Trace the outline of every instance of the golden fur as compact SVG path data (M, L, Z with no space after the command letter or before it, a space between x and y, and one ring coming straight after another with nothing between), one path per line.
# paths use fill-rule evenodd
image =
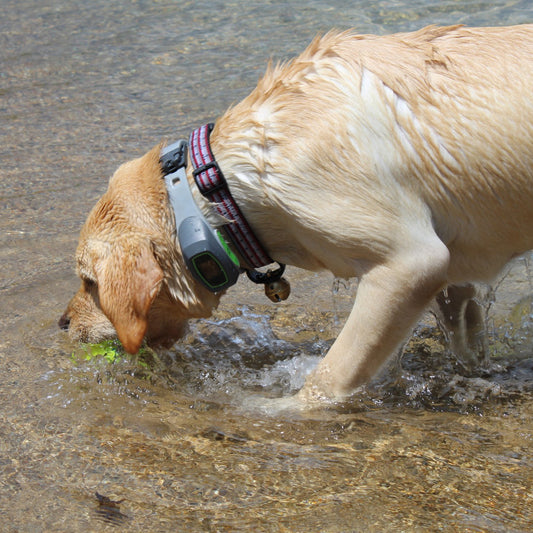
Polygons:
M289 63L270 68L251 94L218 119L211 137L212 149L238 203L272 258L309 270L328 269L339 277L360 277L355 304L343 330L302 391L301 397L344 397L372 376L408 333L422 311L445 286L490 279L513 257L533 247L533 25L502 28L429 27L416 32L378 37L335 32L314 40L303 54ZM75 338L93 341L117 333L127 350L136 351L145 335L153 343L170 343L181 334L187 318L207 316L220 300L197 284L187 272L174 238L174 225L161 174L158 146L141 158L121 166L83 227L76 259L83 285L70 303L63 320ZM468 327L479 334L481 317L472 302L473 292L468 285L449 290L456 303L440 300L457 351L473 359L484 349L477 335L468 334ZM213 222L211 208L195 190L195 198Z

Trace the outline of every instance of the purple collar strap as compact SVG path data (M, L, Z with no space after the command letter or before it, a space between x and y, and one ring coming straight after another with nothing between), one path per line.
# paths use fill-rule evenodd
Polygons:
M202 195L212 202L220 215L231 222L224 225L224 229L242 258L247 262L249 268L258 268L274 262L265 250L255 235L243 214L232 196L226 181L212 153L209 142L209 137L214 125L206 124L195 130L191 134L189 142L190 155L193 166L193 176Z

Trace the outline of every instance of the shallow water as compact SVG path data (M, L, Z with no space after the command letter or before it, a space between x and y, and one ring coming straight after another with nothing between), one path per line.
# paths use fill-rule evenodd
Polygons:
M2 274L0 280L0 369L0 520L4 531L445 531L533 531L532 456L533 362L531 265L518 259L487 301L492 357L488 366L467 377L448 353L431 315L426 315L400 358L349 403L301 414L273 409L270 402L294 392L334 339L350 307L356 286L333 281L330 275L288 270L294 292L285 304L274 306L244 280L227 296L214 318L194 324L185 340L148 361L85 360L79 347L70 343L55 323L77 285L72 262L79 228L116 166L159 142L187 135L191 128L212 119L251 90L269 58L285 59L301 51L314 35L334 27L380 33L414 29L430 23L504 24L533 22L533 7L529 1L385 1L227 2L3 0L0 21L0 229Z

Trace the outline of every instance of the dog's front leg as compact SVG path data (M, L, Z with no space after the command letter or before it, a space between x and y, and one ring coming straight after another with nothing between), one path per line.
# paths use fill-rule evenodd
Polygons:
M404 253L383 265L376 265L361 277L354 306L345 325L337 339L298 395L300 399L306 401L325 398L336 400L349 396L356 388L369 380L404 339L422 312L445 283L449 257L447 248L439 241L431 246L426 245L423 254L419 251Z

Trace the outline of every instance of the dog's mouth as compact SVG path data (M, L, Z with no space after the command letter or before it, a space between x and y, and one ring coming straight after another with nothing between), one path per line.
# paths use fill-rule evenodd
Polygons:
M83 322L71 316L69 309L67 309L58 320L58 325L60 329L68 333L71 340L75 342L95 344L104 341L118 338L116 331L112 324L103 313L99 313L89 321ZM184 336L188 329L188 320L181 320L165 321L162 317L157 315L149 321L145 339L146 344L151 348L156 349L160 348L167 349Z
M85 324L72 318L68 308L59 319L58 325L61 330L68 332L70 339L76 342L87 343L98 343L107 340L117 338L117 334L111 322L103 315L96 320Z

